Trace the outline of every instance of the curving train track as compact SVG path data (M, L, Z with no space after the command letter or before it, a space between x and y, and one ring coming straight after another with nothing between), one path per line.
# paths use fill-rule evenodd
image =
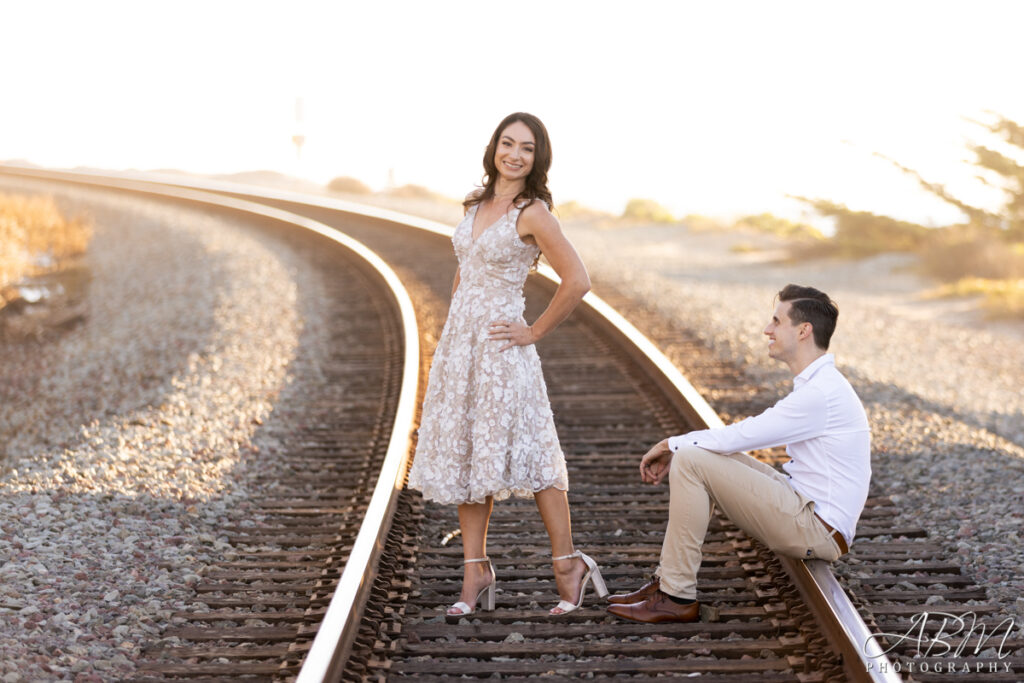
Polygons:
M840 568L855 592L853 604L824 564L780 559L719 517L707 539L699 586L706 609L701 623L655 628L613 620L597 602L556 622L543 609L555 600L543 527L528 500L496 505L489 539L499 579L498 610L449 624L442 612L459 591L461 549L449 537L458 524L453 509L430 505L401 488L415 415L416 377L425 377L428 352L440 331L454 267L446 232L424 221L335 202L198 182L188 189L135 179L52 173L1 167L1 172L118 187L259 217L264 230L310 231L320 265L336 277L339 295L326 302L339 350L322 376L298 378L307 389L293 404L277 408L294 417L300 432L290 452L293 476L278 481L273 496L259 502L262 524L229 531L234 551L196 586L194 608L176 615L164 632L182 644L152 651L139 679L374 680L410 677L433 680L468 677L646 677L671 674L728 680L901 680L944 680L950 657L923 651L922 640L868 638L869 631L904 634L923 610L981 616L995 612L955 565L945 563L924 530L890 528L891 504L881 494L871 497L853 551ZM668 490L638 484L635 457L659 436L716 423L719 419L665 357L607 304L590 296L591 302L538 345L569 467L576 543L599 561L613 591L632 588L657 561ZM714 387L731 414L754 412L741 378L670 322L646 317L613 292L609 298L702 385ZM991 644L958 658L957 680L1020 680L1020 643L1013 640L993 654ZM527 285L528 319L552 288L551 280L534 276ZM896 655L891 660L865 647L880 644ZM944 626L924 623L921 631L934 637ZM349 237L329 243L332 226ZM964 641L972 647L987 644L975 634ZM407 290L413 305L400 305Z

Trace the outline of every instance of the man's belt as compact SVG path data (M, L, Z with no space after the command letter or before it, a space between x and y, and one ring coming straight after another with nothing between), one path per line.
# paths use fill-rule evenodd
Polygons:
M841 554L847 554L849 550L846 540L841 533L826 522L815 512L814 515L819 521L830 533L830 534L837 544Z

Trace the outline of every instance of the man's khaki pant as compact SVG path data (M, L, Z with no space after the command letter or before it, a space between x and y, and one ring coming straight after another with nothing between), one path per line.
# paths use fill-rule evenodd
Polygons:
M696 579L702 556L701 550L715 503L740 528L780 554L801 559L818 558L832 562L840 556L840 550L828 531L814 515L814 502L791 488L787 476L745 454L737 453L722 455L693 446L683 446L674 455L669 469L670 495L669 518L658 571L663 591L679 598L696 599Z

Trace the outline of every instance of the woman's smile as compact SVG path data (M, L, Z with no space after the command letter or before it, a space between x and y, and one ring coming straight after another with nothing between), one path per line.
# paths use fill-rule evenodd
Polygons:
M494 161L500 175L509 180L517 180L527 177L532 170L536 143L531 129L520 121L516 121L505 128L502 132L495 153Z

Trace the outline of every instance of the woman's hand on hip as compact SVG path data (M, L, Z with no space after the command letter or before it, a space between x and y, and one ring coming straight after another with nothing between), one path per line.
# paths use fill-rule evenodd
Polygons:
M508 321L500 320L491 323L489 329L489 336L492 341L506 342L498 351L504 351L515 346L524 346L532 344L536 342L532 327L517 321Z

